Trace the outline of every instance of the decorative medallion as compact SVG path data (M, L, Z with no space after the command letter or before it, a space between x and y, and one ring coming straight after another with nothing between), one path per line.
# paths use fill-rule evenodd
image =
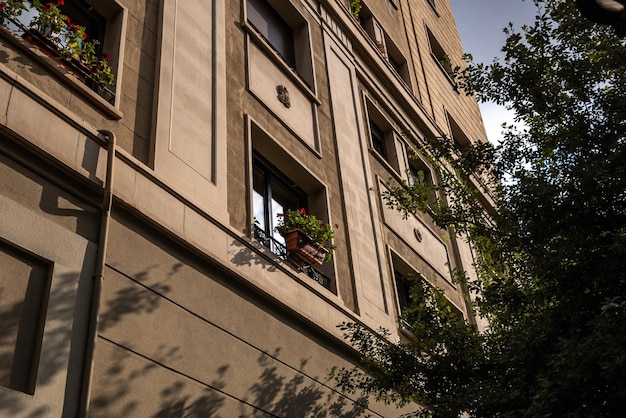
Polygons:
M277 98L285 107L290 108L291 106L289 93L286 87L282 85L278 85L277 87L276 85Z
M418 228L414 228L414 234L418 242L422 242L423 238L421 233Z

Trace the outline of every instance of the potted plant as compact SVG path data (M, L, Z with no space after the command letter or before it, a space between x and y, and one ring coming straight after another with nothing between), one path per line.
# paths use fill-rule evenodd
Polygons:
M333 237L333 231L331 226L318 219L313 215L307 215L305 208L298 210L289 210L286 214L282 215L276 230L284 236L289 256L297 262L303 264L308 264L313 267L319 267L324 261L328 261L332 259L332 253L335 248L330 242Z
M30 0L27 5L23 0L12 0L10 1L0 1L0 24L7 25L11 23L17 25L24 33L22 37L58 63L72 74L95 90L108 93L115 82L115 76L110 65L110 56L105 53L98 55L96 51L97 39L89 40L84 26L72 23L69 17L64 14L59 7L64 5L64 0L43 3L39 0ZM24 10L35 14L27 26L19 20Z

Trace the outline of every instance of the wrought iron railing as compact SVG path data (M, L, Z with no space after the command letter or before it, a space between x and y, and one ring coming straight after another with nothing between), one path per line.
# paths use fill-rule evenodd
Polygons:
M264 230L255 225L254 230L254 234L256 239L281 259L295 267L297 269L305 273L309 277L329 290L330 288L331 279L316 269L310 266L304 266L298 265L291 260L285 245L267 234Z

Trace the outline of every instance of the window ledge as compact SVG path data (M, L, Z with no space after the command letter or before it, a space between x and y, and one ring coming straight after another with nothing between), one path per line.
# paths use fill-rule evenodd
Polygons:
M250 37L270 58L276 65L282 69L285 74L299 87L302 92L307 95L310 100L319 106L321 103L316 94L313 87L308 85L296 71L290 66L283 59L254 28L245 21L241 24Z
M371 153L387 170L397 181L401 181L402 177L398 170L395 169L387 159L377 151L370 145L368 146Z
M112 120L121 120L124 114L117 108L109 103L88 87L77 79L68 71L64 69L53 59L43 53L9 29L0 25L0 38L4 39L28 54L40 64L50 71L51 75L58 79L69 87Z

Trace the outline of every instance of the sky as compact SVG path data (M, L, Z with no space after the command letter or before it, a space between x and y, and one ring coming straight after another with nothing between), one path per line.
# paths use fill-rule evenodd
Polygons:
M511 21L516 28L533 21L536 10L532 0L450 0L464 50L473 55L474 61L490 63L494 57L501 55L500 50L506 38L502 30ZM501 126L503 122L512 122L512 116L507 110L492 103L481 103L480 107L489 140L496 143L501 136Z

